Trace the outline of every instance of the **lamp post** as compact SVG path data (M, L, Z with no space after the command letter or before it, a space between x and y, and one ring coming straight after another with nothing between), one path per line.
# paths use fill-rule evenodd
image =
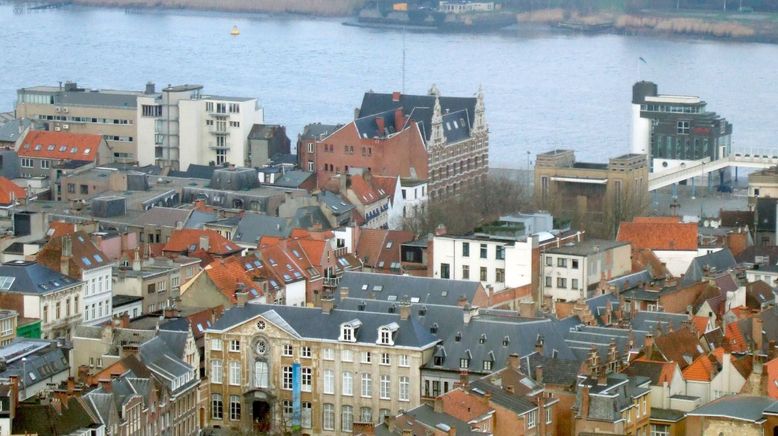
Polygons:
M526 152L527 156L527 185L530 185L532 181L531 168L531 151L527 150Z

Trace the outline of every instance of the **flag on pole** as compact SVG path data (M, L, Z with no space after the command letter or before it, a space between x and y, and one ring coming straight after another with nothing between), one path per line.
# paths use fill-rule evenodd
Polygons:
M639 60L646 64L647 64L647 62L643 57L639 57Z

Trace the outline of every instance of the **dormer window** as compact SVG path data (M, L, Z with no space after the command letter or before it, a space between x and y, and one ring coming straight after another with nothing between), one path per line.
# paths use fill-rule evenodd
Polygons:
M390 323L390 324L379 327L378 332L378 339L377 344L384 345L394 345L394 336L399 328L399 325L395 322Z
M505 336L503 339L502 344L505 348L506 347L510 344L510 340L509 336Z
M339 340L342 341L352 342L356 342L356 335L358 328L362 326L362 322L357 319L355 319L342 324L341 325L341 334Z
M486 343L487 339L487 338L486 334L481 334L479 338L479 343L482 344Z
M437 334L438 330L439 327L437 323L433 323L433 324L430 328L430 332L433 334Z
M461 332L458 331L455 336L455 342L460 342L462 337Z

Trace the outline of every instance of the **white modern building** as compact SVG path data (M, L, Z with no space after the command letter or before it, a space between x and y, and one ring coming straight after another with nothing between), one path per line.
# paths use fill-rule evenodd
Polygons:
M423 216L428 201L427 186L427 182L422 180L410 179L401 179L401 191L403 204L402 211L403 220L411 220L418 216Z
M159 93L148 93L138 97L137 109L138 157L140 165L154 164L175 169L186 170L190 164L207 165L211 163L218 165L228 163L240 166L246 165L249 147L248 136L254 124L262 124L264 120L263 111L256 98L214 96L202 94L203 85L179 85L166 87Z
M561 246L545 250L541 256L542 279L541 283L542 295L546 297L551 297L555 300L576 301L581 298L589 298L588 290L603 279L607 280L631 273L631 247L629 243L606 240L591 239L574 243L568 243Z

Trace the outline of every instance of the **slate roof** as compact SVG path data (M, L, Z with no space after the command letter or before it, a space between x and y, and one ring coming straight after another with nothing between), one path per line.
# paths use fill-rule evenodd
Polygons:
M0 264L0 280L4 280L0 285L0 291L15 292L31 294L46 294L77 285L82 282L73 279L35 262L16 260Z
M193 367L184 362L179 355L174 354L169 345L163 338L157 336L141 344L140 349L140 354L143 364L165 384L168 390L175 394L186 390L200 383L199 378L195 376ZM175 380L180 380L184 383L179 383Z
M258 243L259 239L263 236L270 236L287 237L291 229L287 219L254 213L245 213L238 224L237 229L233 238L234 241L253 245Z
M683 412L671 409L664 409L656 408L652 407L650 415L651 420L677 422L684 418L687 415Z
M126 295L114 294L112 297L112 307L115 308L134 303L135 302L142 301L143 297L136 296L130 295Z
M365 92L359 111L360 118L389 111L393 111L399 108L403 109L404 114L412 114L411 119L419 123L422 130L425 134L425 139L429 139L431 131L432 108L435 104L435 95L418 95L400 94L395 102L392 93L383 93ZM474 121L475 108L477 100L475 97L449 97L439 96L439 102L443 113L454 114L463 110L468 126L472 125Z
M766 263L770 265L775 265L778 261L778 246L762 246L754 245L747 247L735 257L738 263ZM757 262L757 257L764 259L762 262Z
M305 126L301 135L302 138L313 138L318 139L326 136L343 126L340 124L332 124L312 123Z
M209 180L213 177L213 172L220 167L208 165L190 164L186 171L171 171L169 176L174 177L190 178L205 179Z
M652 332L656 331L657 327L661 328L663 331L667 331L670 327L674 330L678 330L681 326L683 322L689 320L688 314L681 314L664 312L646 311L638 311L631 319L631 325L633 329Z
M213 326L213 330L227 330L260 315L295 337L317 339L338 340L342 324L358 319L363 324L358 328L355 336L357 343L375 344L379 341L378 328L395 322L399 327L394 338L394 345L421 348L426 348L439 341L413 318L402 320L398 314L368 312L334 309L328 314L317 308L256 304L247 304L243 307L235 306L225 311Z
M22 142L17 152L18 156L25 157L62 160L96 161L98 149L103 139L100 135L34 130L29 132Z
M407 296L413 302L432 304L456 306L460 303L460 298L464 296L467 302L472 302L480 286L480 282L469 281L370 273L364 272L348 271L343 274L339 283L339 289L348 288L350 297L354 298L373 299L389 301L399 300ZM340 299L340 292L335 292L336 301Z
M214 221L218 219L218 214L215 212L207 212L194 209L191 213L184 226L186 228L198 229L202 229L206 223Z
M306 171L300 170L291 170L285 172L280 178L276 179L274 185L282 187L295 188L300 188L300 186L309 179L314 176L314 173Z
M671 383L676 366L674 362L653 361L641 357L631 362L622 372L629 376L642 376L648 378L653 386L662 386L664 382Z
M6 379L12 375L19 377L21 384L25 386L32 386L58 374L69 372L69 366L65 350L55 345L50 341L42 340L33 340L25 338L15 338L11 343L2 348L0 355L7 363L6 369L0 373L0 378ZM24 376L20 377L23 372Z
M534 377L536 367L541 364L543 368L543 378L542 383L573 387L575 385L581 362L577 360L566 360L552 357L548 357L536 352L534 352L520 359L520 370L524 373Z
M25 119L14 119L4 123L0 119L0 142L16 142L19 138L21 133L32 124L32 120L24 118Z
M696 257L693 259L679 285L683 287L702 280L707 272L724 272L734 267L738 264L728 247L723 249L706 255Z
M334 214L341 215L350 212L356 208L347 200L339 194L328 191L323 191L318 194L319 200L323 202Z
M470 382L470 393L475 392L482 396L479 391L491 394L490 400L518 414L523 414L537 408L537 405L522 395L517 395L507 392L500 387L486 381L482 379Z
M708 403L688 413L687 416L698 416L715 417L752 422L758 422L762 420L766 409L771 410L775 407L775 400L768 397L764 397L747 395L736 395L734 396L725 396Z
M192 211L191 209L181 209L162 207L153 207L134 219L132 223L142 226L161 226L177 228L179 223L186 223Z
M642 376L630 377L624 374L612 374L607 376L606 385L599 385L597 379L584 376L579 377L579 382L576 397L576 403L579 415L581 411L580 405L583 393L583 386L589 386L589 415L584 418L614 422L622 419L622 411L631 406L635 398L647 393L651 390L646 386L651 382L647 378Z
M96 416L92 415L91 410L84 400L78 397L72 397L63 404L59 412L51 404L29 403L23 402L19 404L16 414L12 422L12 434L43 434L55 435L80 434L84 431L91 434L89 430L98 427L100 423Z

